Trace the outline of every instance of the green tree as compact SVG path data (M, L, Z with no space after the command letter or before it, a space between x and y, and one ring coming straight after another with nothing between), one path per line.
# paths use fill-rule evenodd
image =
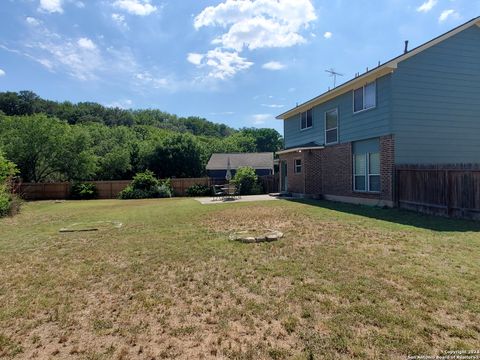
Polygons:
M283 144L283 139L281 135L274 129L266 128L256 129L258 128L244 128L240 130L242 134L249 136L253 138L255 142L256 152L274 152L278 151L282 148Z
M165 139L155 147L148 160L148 168L153 171L159 178L182 177L198 177L203 174L202 157L201 158L202 149L200 144L193 135L185 134L175 134Z
M37 114L38 115L15 117L0 117L0 141L8 159L16 163L20 171L20 174L24 181L40 182L47 180L66 180L87 179L93 175L94 165L94 157L90 150L89 138L84 134L80 135L77 131L57 119Z
M81 126L88 131L92 140L92 147L96 160L96 169L95 178L101 180L115 180L131 178L132 174L131 156L133 145L135 142L135 136L133 131L123 126L111 128L100 124L90 124Z
M11 177L15 176L18 172L18 170L15 164L7 159L2 151L0 151L0 184L2 184Z

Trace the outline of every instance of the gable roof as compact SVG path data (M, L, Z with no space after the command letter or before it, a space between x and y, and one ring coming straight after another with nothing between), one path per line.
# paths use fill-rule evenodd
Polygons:
M480 27L480 16L479 16L423 44L405 53L390 60L383 64L332 89L285 112L275 118L284 120L300 113L308 110L311 108L364 85L392 72L397 68L399 63L422 52L431 47L475 25Z
M247 166L251 167L255 169L273 169L273 152L268 153L216 153L212 155L206 167L207 170L223 170L227 169L228 159L230 159L230 166L232 170Z

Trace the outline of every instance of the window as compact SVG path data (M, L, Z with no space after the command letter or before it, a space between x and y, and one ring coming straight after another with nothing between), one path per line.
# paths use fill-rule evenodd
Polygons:
M313 114L312 109L302 113L301 116L301 130L308 129L312 127L313 125Z
M369 156L369 162L368 160L369 168L369 177L368 181L369 187L369 191L374 192L380 192L380 158L379 153L370 153Z
M297 173L301 173L302 171L302 160L300 159L295 159L294 168L294 172Z
M361 192L380 192L381 187L380 184L380 157L379 153L365 153L363 154L354 154L354 190Z
M337 143L338 141L338 111L339 110L336 109L328 111L325 114L325 143L328 144Z
M355 155L354 156L354 190L357 191L366 191L366 158L365 154L357 154Z
M357 112L372 108L376 106L376 81L366 85L360 88L356 89L353 93L354 108L354 112Z

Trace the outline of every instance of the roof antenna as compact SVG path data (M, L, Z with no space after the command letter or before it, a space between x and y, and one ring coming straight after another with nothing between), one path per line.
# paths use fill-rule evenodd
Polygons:
M343 76L343 74L336 72L332 67L330 70L326 70L324 71L330 74L330 77L333 77L334 86L333 86L335 89L336 85L336 80L337 76Z
M408 51L408 47L409 41L407 40L405 42L405 46L404 53L405 55Z

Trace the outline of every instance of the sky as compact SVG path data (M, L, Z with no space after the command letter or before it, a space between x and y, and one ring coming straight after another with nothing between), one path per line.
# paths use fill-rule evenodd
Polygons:
M182 116L199 116L234 127L272 127L283 133L283 124L275 116L333 87L333 79L325 70L332 69L344 75L337 78L337 85L374 66L387 61L403 52L405 40L409 40L411 49L475 17L480 15L480 0L216 0L0 0L0 91L31 90L44 98L60 101L95 101L107 106L126 108L155 108Z

